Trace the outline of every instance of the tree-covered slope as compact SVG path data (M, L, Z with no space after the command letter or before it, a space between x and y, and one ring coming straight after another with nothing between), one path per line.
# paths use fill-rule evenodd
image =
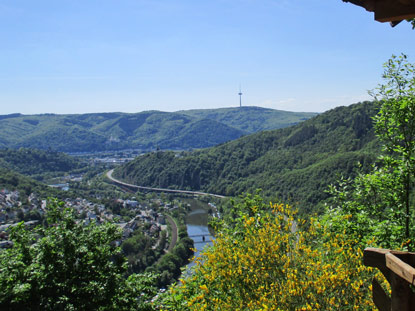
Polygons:
M133 114L121 113L99 113L75 115L56 115L52 114L34 115L26 115L16 114L0 116L0 148L18 148L22 147L54 150L68 152L115 150L132 148L137 149L154 149L158 147L162 149L183 149L208 147L239 138L243 135L264 129L284 127L299 122L314 114L300 114L295 117L285 117L290 113L254 107L245 107L241 110L225 109L215 109L207 111L194 111L177 113L154 111L147 111ZM275 115L281 116L277 119Z
M114 175L119 178L138 185L168 188L199 190L233 196L262 187L266 195L294 203L298 202L303 211L311 210L328 196L324 191L330 183L336 182L339 174L346 176L352 175L358 161L367 166L374 160L379 148L374 136L371 118L375 113L374 103L366 102L344 107L336 108L297 125L283 129L263 132L243 137L237 140L208 149L191 152L174 153L170 152L159 152L143 155L116 170Z
M242 107L211 109L203 109L180 111L180 113L194 117L203 118L214 120L249 133L254 133L266 130L270 130L282 128L294 125L311 118L317 115L317 113L307 112L293 112L250 106Z
M113 150L130 148L145 149L159 147L163 149L171 148L173 149L198 148L211 146L240 137L244 132L213 120L209 120L186 116L181 114L155 111L149 111L135 114L109 113L74 115L15 115L0 119L0 147L15 148L21 147L47 149L70 152Z
M82 162L78 159L59 152L47 151L36 149L21 148L19 149L0 149L0 167L12 170L24 175L28 175L34 177L44 174L62 174L66 172L82 169L86 167L86 163Z
M0 189L7 189L11 191L17 190L28 197L32 192L39 194L42 198L53 197L62 197L63 191L48 186L31 178L6 168L0 167Z

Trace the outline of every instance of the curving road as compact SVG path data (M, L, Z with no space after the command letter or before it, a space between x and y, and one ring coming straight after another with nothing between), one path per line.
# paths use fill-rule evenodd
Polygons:
M113 169L106 173L107 178L111 180L114 183L119 185L137 189L138 190L145 190L163 192L178 193L196 195L207 196L211 196L219 198L226 198L226 196L202 192L192 191L180 190L176 190L164 188L156 188L140 186L135 185L127 183L124 182L116 179L112 176L113 170Z

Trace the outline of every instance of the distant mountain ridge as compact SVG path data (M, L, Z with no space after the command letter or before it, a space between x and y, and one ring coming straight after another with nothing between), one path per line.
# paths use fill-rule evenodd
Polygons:
M361 163L363 169L368 168L375 159L380 149L379 144L374 134L372 117L376 114L377 108L373 102L366 102L344 107L338 107L294 126L282 129L257 133L211 148L189 152L176 153L172 152L157 152L144 155L114 170L114 177L129 183L142 186L201 191L223 195L235 196L247 192L252 192L259 188L263 189L265 195L276 199L294 203L304 212L316 211L329 196L325 192L329 184L336 182L341 174L345 177L354 176L357 162Z
M291 126L299 123L317 115L319 113L307 112L294 112L251 106L241 106L243 107L210 109L197 109L193 110L179 111L181 113L190 116L215 120L217 121L251 134L265 130L272 130Z
M146 111L138 113L98 113L66 115L47 114L33 115L12 114L0 116L0 148L18 148L22 147L69 152L84 152L127 149L174 149L179 150L210 147L228 141L236 139L253 131L284 127L291 124L300 122L315 115L315 113L292 113L255 107L243 107L243 109L237 108L182 111L177 112ZM248 123L256 125L247 127Z

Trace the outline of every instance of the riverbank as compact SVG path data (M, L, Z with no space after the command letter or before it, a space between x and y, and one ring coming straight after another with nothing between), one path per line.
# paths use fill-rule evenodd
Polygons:
M166 219L170 225L171 229L171 237L169 246L167 250L167 252L171 252L176 244L177 243L178 233L178 229L177 225L175 221L171 216L166 214L166 216L165 214Z

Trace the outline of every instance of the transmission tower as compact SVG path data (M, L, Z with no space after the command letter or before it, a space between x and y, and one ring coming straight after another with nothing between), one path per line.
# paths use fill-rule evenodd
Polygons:
M238 96L239 94L240 100L240 107L242 107L242 102L241 98L242 98L241 86L240 85Z

